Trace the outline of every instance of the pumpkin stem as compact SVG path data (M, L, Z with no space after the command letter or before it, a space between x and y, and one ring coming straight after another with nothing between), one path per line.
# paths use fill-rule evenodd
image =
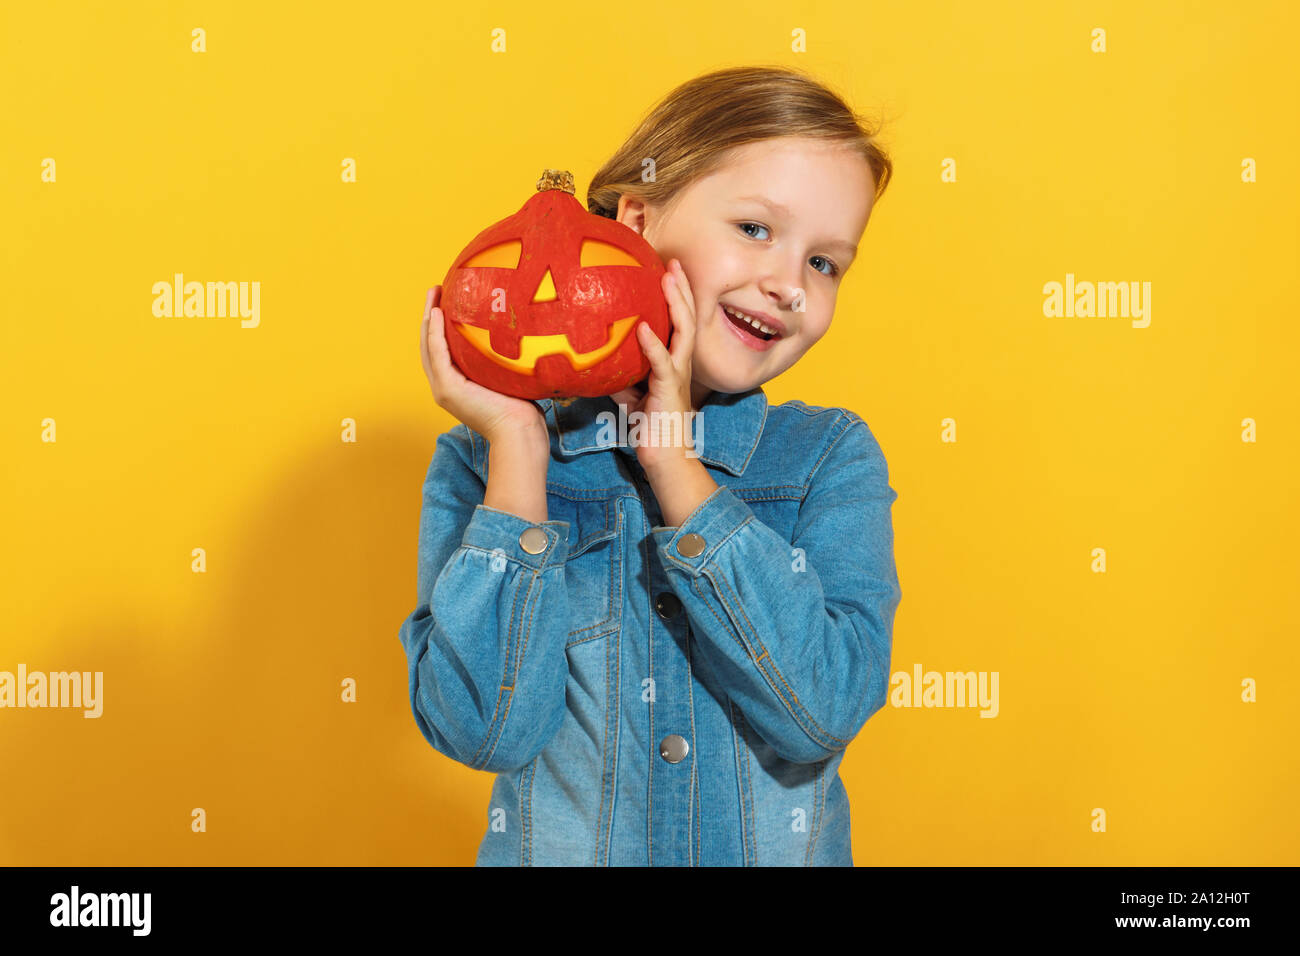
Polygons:
M541 177L538 181L536 187L539 192L552 189L560 189L570 194L575 194L575 184L572 172L565 170L545 169Z

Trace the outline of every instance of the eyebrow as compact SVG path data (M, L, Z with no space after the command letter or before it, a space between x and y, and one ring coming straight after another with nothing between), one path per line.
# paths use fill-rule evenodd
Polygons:
M757 195L738 197L739 201L753 201L763 205L773 212L788 219L793 218L791 210L786 206L763 196ZM843 240L833 240L829 239L823 241L828 247L837 248L847 251L852 257L856 257L858 246Z

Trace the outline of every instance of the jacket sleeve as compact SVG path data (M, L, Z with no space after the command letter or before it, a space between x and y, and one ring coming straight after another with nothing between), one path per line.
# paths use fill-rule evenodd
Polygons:
M568 610L564 566L568 552L569 522L549 521L536 525L520 517L482 504L486 487L473 466L477 446L466 426L460 424L438 437L424 487L418 546L418 605L400 627L400 639L408 659L409 693L415 720L424 737L436 750L474 769L496 772L517 769L532 761L559 728L566 708ZM546 548L532 555L521 546L521 533L534 526L545 531ZM487 449L485 440L478 438L477 450Z
M845 411L811 474L791 541L757 519L748 505L722 485L678 526L651 529L670 584L685 607L699 651L749 723L786 760L802 763L819 761L843 749L887 699L894 615L901 598L894 559L891 507L898 494L889 486L886 460L865 422ZM686 557L678 548L684 536L695 534L704 540L702 552Z

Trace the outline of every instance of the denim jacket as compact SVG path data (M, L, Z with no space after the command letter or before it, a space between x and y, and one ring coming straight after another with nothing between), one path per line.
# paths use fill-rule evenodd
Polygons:
M497 773L476 865L852 865L849 802L837 770L847 745L888 698L893 619L901 596L893 554L890 487L885 457L866 423L851 411L791 401L771 407L761 387L744 393L712 393L698 413L698 455L719 487L678 526L666 526L633 445L612 443L598 413L619 414L612 398L580 398L566 406L542 400L552 445L546 484L549 521L538 524L484 505L489 444L462 423L439 436L423 488L416 608L400 627L415 722L435 750L472 768Z

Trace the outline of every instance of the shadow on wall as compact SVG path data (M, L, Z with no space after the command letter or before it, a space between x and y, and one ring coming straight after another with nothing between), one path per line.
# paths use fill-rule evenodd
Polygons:
M171 524L178 542L177 555L158 559L158 582L143 581L113 609L66 604L41 647L6 649L7 668L24 659L30 670L75 669L104 671L104 716L89 721L78 711L8 710L0 740L0 766L22 769L26 785L0 797L0 861L12 865L472 865L487 822L492 775L467 768L436 752L422 737L411 713L399 626L416 607L417 540L422 488L437 434L453 423L416 428L393 423L358 417L358 443L319 444L310 459L281 467L262 483L251 509L232 502L222 515L144 513L140 523ZM173 592L192 586L193 596L174 617L149 602L153 586ZM191 573L189 550L207 547L207 574ZM191 809L206 810L206 833L191 832ZM355 678L357 703L341 702L342 680ZM204 543L219 526L232 548Z

